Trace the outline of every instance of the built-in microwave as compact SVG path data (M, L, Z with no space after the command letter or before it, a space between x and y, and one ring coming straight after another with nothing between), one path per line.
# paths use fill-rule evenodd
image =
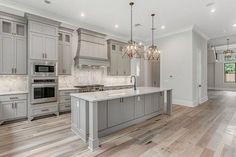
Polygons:
M56 62L51 61L51 62L46 61L44 62L32 62L31 67L31 72L32 76L56 76L56 70L57 72L56 67L57 66Z

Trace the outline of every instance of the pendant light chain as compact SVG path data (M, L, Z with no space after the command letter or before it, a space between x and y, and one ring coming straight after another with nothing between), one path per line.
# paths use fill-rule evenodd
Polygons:
M134 3L132 2L130 3L131 9L131 43L133 40L133 7Z
M152 16L152 46L154 46L154 28L155 30L154 25L154 18L155 14L150 15Z

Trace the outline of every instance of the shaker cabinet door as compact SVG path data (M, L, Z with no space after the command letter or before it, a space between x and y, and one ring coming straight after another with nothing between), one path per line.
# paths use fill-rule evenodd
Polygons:
M2 48L1 46L2 52L3 62L2 73L5 74L14 74L13 67L14 69L14 63L15 65L16 59L14 49L15 49L14 44L14 37L12 36L3 35L2 38Z
M16 63L15 62L16 74L27 74L27 59L26 44L26 39L24 38L20 38L16 37L15 42Z
M15 111L13 102L8 102L0 104L1 106L2 104L2 119L5 119L3 120L7 119L11 119L15 117Z
M44 59L44 53L45 55L44 46L44 36L40 34L34 33L30 33L30 42L29 40L30 48L29 53L30 55L30 59Z
M57 52L58 46L57 38L55 37L49 36L45 36L45 42L44 40L45 44L44 42L45 46L45 50L46 56L44 57L48 60L58 60Z

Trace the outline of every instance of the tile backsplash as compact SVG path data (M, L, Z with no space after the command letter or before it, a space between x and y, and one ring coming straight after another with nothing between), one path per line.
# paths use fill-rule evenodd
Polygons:
M119 76L115 77L107 76L106 70L107 69L103 67L99 68L93 68L89 67L91 68L84 68L80 69L76 68L72 69L72 75L70 76L59 76L59 88L63 88L72 87L76 85L93 84L115 85L128 84L129 84L130 78L129 76Z
M72 87L76 85L99 84L110 85L119 85L130 84L130 77L128 76L114 76L116 77L111 76L107 76L106 69L107 68L85 68L81 69L73 68L72 71L72 75L68 76L59 76L59 88L68 88ZM11 75L0 75L0 92L24 91L28 91L28 76L19 76L15 75L9 76Z
M21 91L27 91L28 85L27 87L28 81L28 77L26 76L15 76L17 75L12 76L4 75L0 75L0 92L4 92Z

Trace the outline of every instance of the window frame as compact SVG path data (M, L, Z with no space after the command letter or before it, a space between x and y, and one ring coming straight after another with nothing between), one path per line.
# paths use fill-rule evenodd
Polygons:
M224 83L229 84L236 84L236 62L224 62L223 66L224 72ZM225 68L225 64L234 64L235 66L234 78L235 78L233 82L226 81L226 75Z

